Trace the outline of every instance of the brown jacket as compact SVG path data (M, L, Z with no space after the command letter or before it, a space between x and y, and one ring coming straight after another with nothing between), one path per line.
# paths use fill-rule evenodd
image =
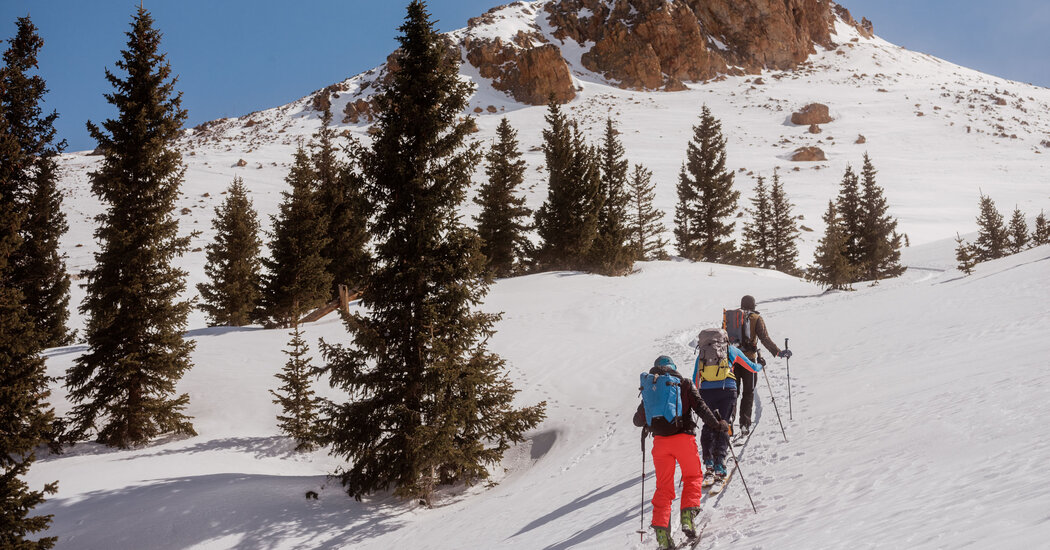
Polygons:
M780 350L772 340L769 335L764 321L758 312L753 312L749 317L750 328L749 333L752 339L748 342L742 342L740 348L748 358L754 361L758 351L758 340L760 340L767 350L774 356L779 356Z

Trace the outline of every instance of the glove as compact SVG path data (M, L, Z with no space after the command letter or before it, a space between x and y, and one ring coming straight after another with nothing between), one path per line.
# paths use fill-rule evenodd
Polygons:
M782 350L778 355L778 357L783 358L789 359L792 355L792 352L789 350Z
M756 361L757 362L764 367L766 366L766 361L762 355L758 355Z
M730 434L731 427L729 423L728 423L724 420L720 420L719 423L719 427L720 431L726 434Z

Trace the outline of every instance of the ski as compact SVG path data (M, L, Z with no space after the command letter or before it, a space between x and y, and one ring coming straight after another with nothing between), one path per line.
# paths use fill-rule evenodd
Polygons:
M719 494L724 489L730 478L733 472L730 472L729 476L728 476L721 480L716 479L710 487L708 491L708 496L714 496Z
M695 538L687 538L675 546L675 550L684 550L688 549L691 550L697 548L702 538L704 531L709 523L709 519L703 523Z

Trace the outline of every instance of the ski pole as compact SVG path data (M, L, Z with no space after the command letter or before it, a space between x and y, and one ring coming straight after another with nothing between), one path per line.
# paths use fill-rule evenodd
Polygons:
M772 402L780 425L785 442L789 441L788 440L778 409L768 376L765 369L762 369L771 397Z
M793 420L792 401L791 385L790 368L790 357L785 358L786 363L787 375L787 381L789 397L789 420ZM789 339L785 337L785 351L789 349L788 345Z
M647 434L646 429L643 427L641 434L642 466L641 480L642 490L642 496L640 508L640 529L637 531L640 535L640 541L644 540L644 536L646 532L644 528L644 509L645 491L644 487L645 473L645 442Z
M740 467L739 461L733 448L732 444L730 444L729 449L734 461L734 466L739 473L747 495L754 511L757 515L757 509L754 503L748 487L747 487L745 478Z

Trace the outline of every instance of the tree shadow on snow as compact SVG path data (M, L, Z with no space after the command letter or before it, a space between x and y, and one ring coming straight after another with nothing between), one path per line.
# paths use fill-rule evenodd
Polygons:
M358 503L344 493L338 485L325 490L325 476L280 476L233 474L215 474L159 480L143 485L108 491L99 491L66 499L50 499L36 510L41 513L55 515L47 536L59 536L57 549L110 550L152 548L160 550L179 549L212 542L221 546L241 550L265 550L289 546L319 550L341 549L401 528L405 522L397 519L404 509L391 505ZM319 500L307 500L306 491L317 491L320 495Z
M251 332L267 330L257 326L216 326L189 330L184 333L184 337L189 338L208 336L220 336L232 333L243 332Z
M271 436L267 437L234 437L204 441L188 447L171 448L160 450L146 454L136 454L120 460L132 460L162 456L183 455L193 454L205 452L230 450L252 455L256 458L271 458L291 456L295 456L295 440L284 436Z
M583 509L594 503L617 494L633 487L639 483L639 478L631 478L621 483L603 490L595 490L574 500L543 516L534 520L509 538L513 538L533 530L575 511ZM633 513L637 512L637 508L631 508L623 513L607 519L587 529L560 543L550 546L546 550L557 550L569 548L604 532L629 520ZM646 473L646 479L654 477L654 473Z

